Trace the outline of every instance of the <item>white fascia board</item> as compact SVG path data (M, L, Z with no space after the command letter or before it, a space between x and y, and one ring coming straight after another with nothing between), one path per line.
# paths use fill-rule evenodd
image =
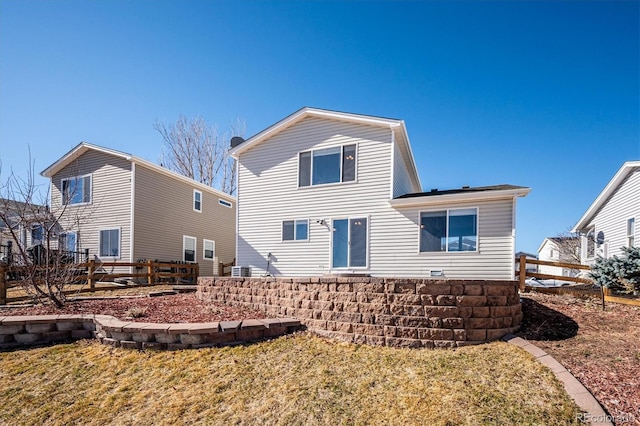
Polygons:
M537 251L538 254L542 251L543 247L550 241L549 238L545 238L539 247Z
M618 188L630 173L635 169L640 167L640 161L631 161L629 162L625 162L615 175L575 225L570 232L574 233L578 233L589 225L593 217L607 200Z
M390 205L397 208L410 207L418 207L435 205L452 204L475 201L486 201L504 199L509 199L517 197L524 197L530 192L531 188L524 188L522 189L516 189L488 191L464 193L448 194L395 199L390 200Z
M237 160L239 155L248 150L255 145L272 136L286 129L306 117L320 117L333 119L357 123L367 124L392 128L402 123L400 120L388 119L362 115L331 111L305 107L283 119L248 139L239 145L229 150L229 154Z

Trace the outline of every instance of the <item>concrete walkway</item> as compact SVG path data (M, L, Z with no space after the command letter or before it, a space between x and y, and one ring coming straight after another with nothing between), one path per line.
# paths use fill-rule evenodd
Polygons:
M543 350L526 340L510 334L505 336L502 340L520 347L530 353L540 362L549 368L563 384L566 391L584 413L582 418L587 424L608 425L614 426L611 420L611 416L607 415L601 406L591 393L563 366L550 355Z

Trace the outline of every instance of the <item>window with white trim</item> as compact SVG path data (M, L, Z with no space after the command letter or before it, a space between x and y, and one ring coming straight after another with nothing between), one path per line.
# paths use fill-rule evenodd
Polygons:
M99 255L101 257L120 257L120 228L114 228L112 229L108 229L100 230Z
M595 241L596 243L595 234L595 229L591 228L587 233L586 238L586 257L589 258L594 258L595 256Z
M196 262L196 250L197 238L184 235L183 238L183 261L188 262Z
M226 207L231 208L232 208L232 203L223 199L219 199L219 204Z
M309 222L307 218L303 220L286 220L282 222L282 241L295 241L308 240L308 232Z
M438 211L420 212L420 252L462 252L477 251L477 238L478 208L468 208L466 209L453 209Z
M208 260L214 260L215 254L215 241L211 240L204 239L203 242L203 259Z
M629 218L627 221L627 246L630 247L634 247L635 245L635 218Z
M334 183L356 181L356 144L346 145L307 151L299 153L299 167L298 186L302 187Z
M193 210L198 212L202 212L202 192L198 190L194 189L193 194Z
M91 185L92 187L91 175L84 175L86 176L81 176L62 179L61 183L62 187L62 201L64 205L83 204L91 203Z

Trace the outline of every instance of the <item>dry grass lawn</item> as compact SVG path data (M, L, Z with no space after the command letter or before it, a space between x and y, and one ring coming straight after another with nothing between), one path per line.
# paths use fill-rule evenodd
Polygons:
M501 342L453 350L405 350L338 343L303 333L247 346L170 352L138 351L111 348L92 341L0 353L0 424L137 424L283 424L287 425L340 424L471 424L577 424L577 410L551 372L519 348Z

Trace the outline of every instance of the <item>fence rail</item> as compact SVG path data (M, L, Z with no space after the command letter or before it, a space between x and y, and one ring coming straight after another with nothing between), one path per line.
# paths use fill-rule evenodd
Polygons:
M165 279L177 280L182 279L191 283L195 284L199 275L199 263L183 263L148 260L143 262L103 262L90 260L86 262L68 265L74 271L70 275L75 283L88 284L88 291L93 291L97 282L119 278L144 278L147 285L153 285ZM7 289L21 285L25 280L27 272L31 274L45 271L47 266L11 266L0 264L0 305L7 303ZM105 268L135 268L144 272L112 272L107 272Z
M519 266L519 271L515 271L519 279L519 287L521 292L532 291L549 294L570 294L580 296L599 297L602 302L603 310L606 302L618 303L636 306L640 306L640 298L632 296L625 296L612 293L610 289L602 287L600 288L578 288L571 286L550 288L540 287L534 287L526 285L526 278L529 277L574 282L577 284L593 284L592 280L578 277L559 276L527 271L526 264L553 266L581 270L591 270L591 266L585 265L560 262L543 261L522 256L515 259Z

